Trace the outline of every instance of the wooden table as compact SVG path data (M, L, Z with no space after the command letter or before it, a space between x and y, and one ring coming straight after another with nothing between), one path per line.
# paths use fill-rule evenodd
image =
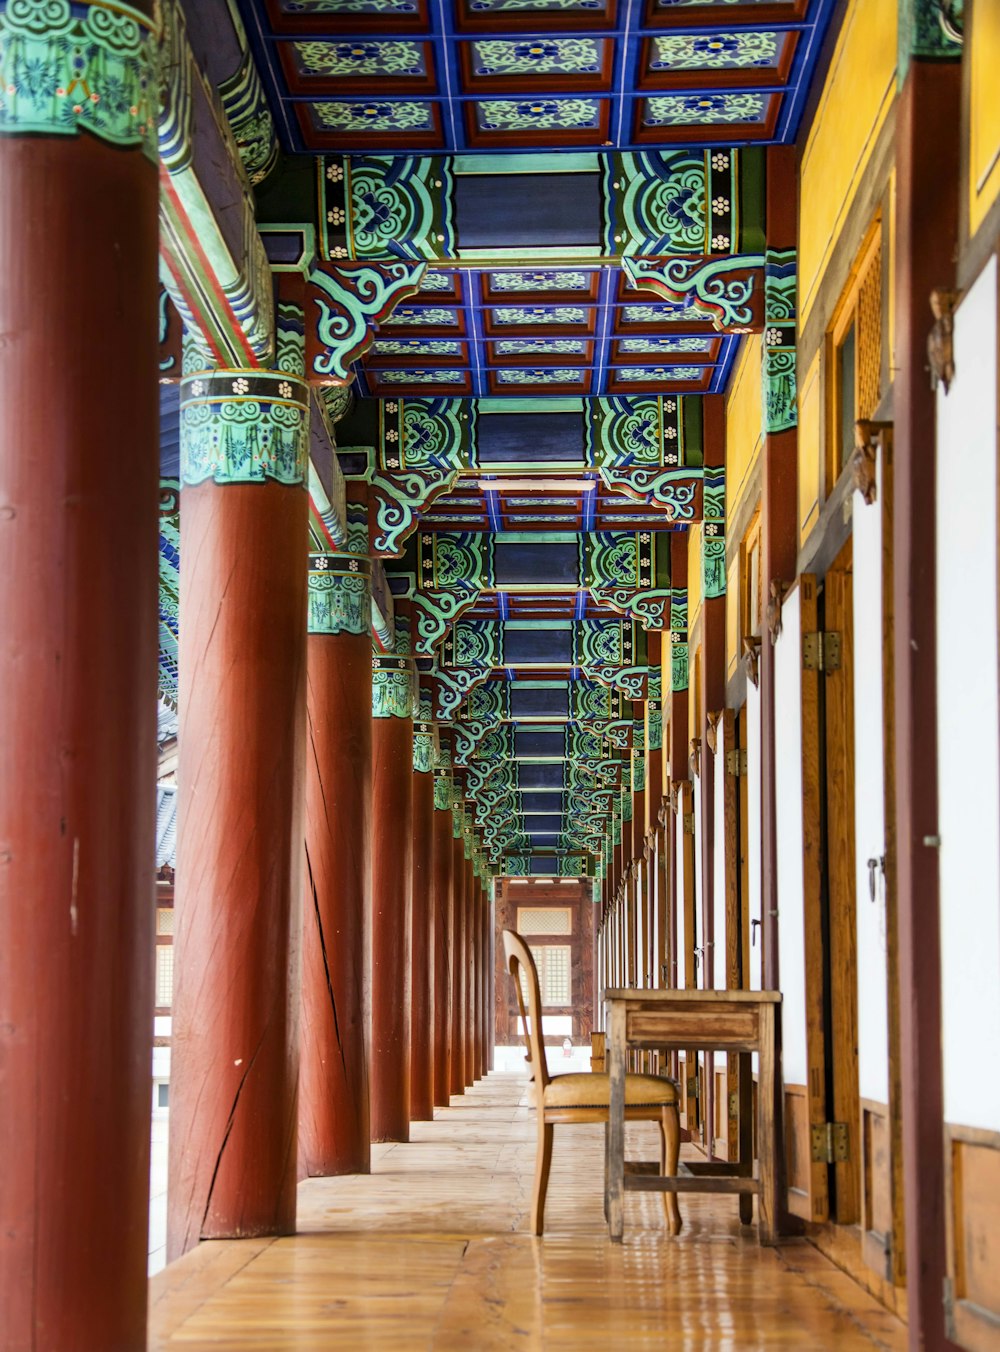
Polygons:
M739 991L606 989L604 996L607 1010L607 1051L610 1080L610 1109L607 1145L605 1205L611 1240L621 1243L624 1225L624 1193L626 1188L653 1191L732 1193L758 1197L758 1236L760 1244L773 1244L777 1231L780 1166L776 1125L778 1106L777 1036L781 996L778 992ZM624 1117L626 1050L631 1048L655 1050L718 1051L740 1054L758 1052L758 1173L754 1176L750 1124L750 1076L741 1076L740 1157L736 1162L684 1162L672 1178L644 1172L626 1172L624 1153Z

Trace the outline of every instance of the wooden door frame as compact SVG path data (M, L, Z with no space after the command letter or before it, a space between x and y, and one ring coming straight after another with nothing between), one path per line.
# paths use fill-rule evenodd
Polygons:
M825 800L825 849L827 897L829 1010L828 1080L832 1121L846 1125L848 1140L847 1159L833 1162L834 1193L830 1218L842 1224L856 1224L860 1217L861 1167L861 1118L858 1057L857 881L855 843L854 733L853 540L850 536L825 574L823 593L824 631L840 635L840 662L835 670L826 662L823 683L823 717Z

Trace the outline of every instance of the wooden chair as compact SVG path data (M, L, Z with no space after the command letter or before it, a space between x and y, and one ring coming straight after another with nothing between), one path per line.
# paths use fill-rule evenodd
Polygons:
M573 1073L549 1076L541 1028L541 996L536 968L528 946L517 932L503 930L503 943L510 973L514 981L532 1075L538 1124L538 1146L532 1207L532 1229L535 1236L543 1234L544 1208L551 1163L554 1124L560 1123L599 1122L607 1125L609 1117L610 1083L607 1073ZM626 1121L658 1121L661 1134L659 1173L666 1177L677 1173L680 1139L677 1084L670 1079L630 1073L626 1077ZM662 1194L668 1233L679 1235L682 1224L676 1192ZM655 1166L636 1166L644 1170L655 1172ZM526 988L528 1003L526 1011L524 997Z

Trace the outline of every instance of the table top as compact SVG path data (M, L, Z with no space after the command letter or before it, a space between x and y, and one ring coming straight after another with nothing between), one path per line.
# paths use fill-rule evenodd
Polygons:
M623 1001L632 1003L671 1004L678 1005L708 1003L759 1004L779 1004L782 998L780 991L728 990L684 990L617 988L606 988L603 993L604 1002Z

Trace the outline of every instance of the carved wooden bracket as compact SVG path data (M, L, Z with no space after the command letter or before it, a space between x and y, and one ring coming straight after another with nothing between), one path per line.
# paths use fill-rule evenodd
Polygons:
M861 495L866 505L872 505L876 501L877 493L876 475L877 449L876 439L882 429L893 425L889 423L860 420L855 423L855 449L851 459L852 479L854 486Z
M723 710L710 712L707 715L707 722L708 726L707 731L706 738L709 748L714 755L717 751L718 735L718 727L723 715Z
M766 621L772 647L776 642L781 632L781 613L784 598L790 588L791 584L779 579L772 579L769 585L769 597L766 608Z
M692 777L700 776L701 770L701 756L702 738L692 738L689 743L689 767L691 771Z
M955 373L954 356L954 311L960 295L958 291L935 287L930 294L929 302L935 321L927 338L927 348L932 390L936 390L939 383L943 384L946 396Z
M747 678L755 688L759 688L759 666L762 641L760 637L753 635L744 635L742 642L742 664Z

